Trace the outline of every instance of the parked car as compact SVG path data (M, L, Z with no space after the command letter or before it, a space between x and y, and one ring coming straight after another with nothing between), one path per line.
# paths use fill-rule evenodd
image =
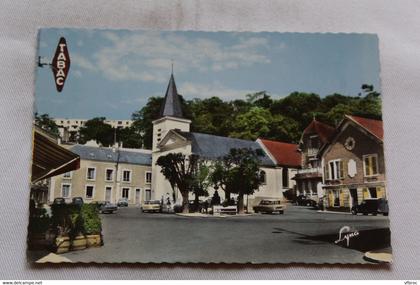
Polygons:
M364 215L373 214L373 215L382 214L387 217L389 213L388 202L386 199L380 198L371 198L369 199L365 199L358 205L352 207L351 211L353 215L358 215L356 214L361 213Z
M72 204L79 206L82 206L84 202L82 197L74 197L72 200Z
M53 204L55 205L59 205L66 204L65 199L61 197L58 197L54 199Z
M276 213L283 214L284 212L284 207L281 203L281 200L279 199L262 199L258 205L253 207L254 212L257 213L269 213L271 214Z
M128 207L128 199L126 198L120 198L117 203L117 206L120 207Z
M109 202L105 202L100 205L99 210L100 213L111 213L111 214L117 211L118 209L117 205L114 204Z
M311 199L307 196L303 195L300 195L296 197L295 204L301 206L310 206L315 207L317 206L317 202L316 201Z
M162 208L161 201L159 200L150 200L148 201L144 201L141 206L142 213L143 212L162 212Z

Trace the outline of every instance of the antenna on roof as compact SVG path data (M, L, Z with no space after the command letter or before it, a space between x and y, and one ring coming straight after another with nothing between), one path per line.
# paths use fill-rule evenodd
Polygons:
M174 61L175 60L171 59L171 74L173 74L173 69Z

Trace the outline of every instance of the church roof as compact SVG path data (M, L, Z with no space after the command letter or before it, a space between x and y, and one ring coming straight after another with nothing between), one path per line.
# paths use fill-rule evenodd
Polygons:
M264 151L263 151L258 143L254 141L245 140L227 137L206 134L202 133L188 132L184 132L177 130L176 132L191 142L192 148L192 153L196 154L204 158L211 159L215 159L223 157L229 153L230 149L235 148L248 148L254 150L261 150L261 156L259 156L260 161L261 165L266 166L275 166L275 164Z
M298 145L296 144L282 142L264 139L260 139L261 142L276 161L278 165L283 166L293 167L297 168L301 166L301 154L298 149Z
M181 102L176 86L173 74L171 74L171 75L166 92L164 100L164 102L161 107L160 112L160 117L164 117L167 116L183 118L183 116Z
M145 165L152 165L152 158L151 153L136 151L120 150L118 158L118 151L113 151L113 149L108 147L95 147L83 145L74 145L70 150L75 153L79 155L81 159L88 160L100 161L109 162L115 162L132 164Z

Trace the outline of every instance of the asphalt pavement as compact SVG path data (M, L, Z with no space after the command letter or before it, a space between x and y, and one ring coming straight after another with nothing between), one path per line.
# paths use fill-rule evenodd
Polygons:
M370 263L363 259L364 251L345 247L345 240L338 245L333 242L339 237L339 230L344 226L349 226L353 231L366 232L367 236L375 238L376 230L389 228L389 222L388 217L378 216L356 216L338 213L320 213L310 208L290 205L283 215L261 215L222 217L188 217L171 214L157 214L141 213L140 208L120 208L116 214L102 214L104 242L104 246L97 248L90 248L85 250L69 252L61 255L74 262L140 262L145 263L152 262L159 263L163 262L200 263L214 262L237 263L289 263L293 262L304 263ZM349 237L355 241L358 236Z

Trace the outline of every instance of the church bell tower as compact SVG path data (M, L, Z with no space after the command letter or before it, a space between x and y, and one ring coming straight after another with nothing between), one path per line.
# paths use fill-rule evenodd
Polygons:
M182 131L189 132L190 128L191 121L183 117L181 102L176 86L174 77L172 72L168 85L163 103L160 110L160 116L158 120L153 121L153 130L152 151L155 152L159 150L158 145L163 138L169 130L174 129L178 129Z

